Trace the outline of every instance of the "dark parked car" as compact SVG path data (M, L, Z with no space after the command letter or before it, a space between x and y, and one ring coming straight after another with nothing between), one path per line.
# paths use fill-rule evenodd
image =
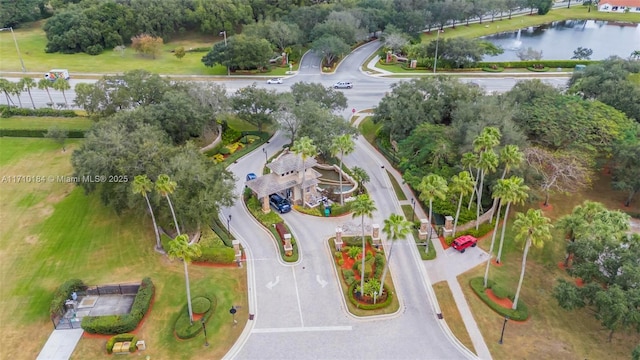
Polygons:
M465 252L466 248L471 247L475 247L477 244L477 239L474 237L470 235L467 235L459 237L453 241L452 246L455 249L463 253Z
M270 198L270 205L280 212L282 215L282 213L286 213L291 211L291 206L288 200L284 199L284 198L277 194L271 194L269 200Z

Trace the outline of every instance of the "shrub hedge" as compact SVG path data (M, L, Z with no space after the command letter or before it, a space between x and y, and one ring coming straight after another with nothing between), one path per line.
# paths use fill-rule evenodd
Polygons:
M202 253L200 257L193 259L194 261L199 262L204 262L224 264L232 264L235 260L235 253L233 248L225 247L202 247L201 249Z
M477 231L474 226L467 230L458 232L453 236L445 237L445 241L448 245L452 245L451 244L455 238L465 235L471 235L477 238L479 238L485 235L494 229L495 225L492 223L487 222L480 225Z
M510 319L518 321L525 321L528 317L528 309L522 301L518 301L517 308L516 310L511 309L507 309L495 303L485 294L484 281L483 277L477 277L471 279L469 283L471 287L478 297L484 301L490 308L502 316L508 316ZM493 288L495 285L495 281L489 280L487 284L489 288ZM514 299L510 296L511 300Z
M21 137L40 138L44 138L47 131L46 129L0 129L0 137ZM85 130L67 130L67 138L85 138Z
M106 349L108 354L112 354L113 350L113 346L118 342L130 342L129 352L133 352L136 351L136 347L137 337L133 334L126 333L122 334L119 334L112 337L107 341L106 345Z
M94 334L106 334L108 335L126 333L135 329L146 313L150 306L154 293L155 288L150 278L146 277L142 281L135 298L130 313L123 315L95 316L88 316L83 318L81 326L86 332Z
M360 286L358 282L354 282L356 283L351 284L347 292L349 300L353 305L360 309L367 310L371 310L378 309L386 307L391 304L392 300L392 296L393 294L389 292L386 286L384 288L388 295L384 301L379 303L373 304L363 304L358 301L354 296L354 291L356 286Z
M482 68L489 68L496 64L497 67L512 68L525 68L532 67L535 65L542 65L546 67L553 68L573 68L577 65L587 65L599 63L599 61L581 60L533 60L529 61L520 61L498 62L478 62L475 66Z
M202 325L201 321L190 322L188 311L188 304L185 304L176 318L174 325L174 330L177 337L184 340L193 338L199 334L202 330ZM202 318L206 324L213 314L217 305L215 296L211 295L202 295L192 299L194 300L200 297L206 298L210 303L210 307L206 312L202 314Z
M192 309L194 314L202 314L208 311L211 307L211 302L208 298L201 296L199 296L192 299Z
M72 279L65 282L59 286L55 293L50 305L50 315L54 315L59 311L64 308L64 304L66 300L70 299L71 294L75 291L79 291L85 286L82 280L76 279Z
M49 108L42 108L34 109L14 107L10 107L6 105L0 105L0 117L7 118L13 116L29 116L44 117L48 116L63 117L75 117L79 116L75 111L71 110L60 110Z
M504 67L498 67L494 68L490 67L484 67L483 66L482 71L496 73L502 72L504 71Z
M541 68L531 67L527 67L527 70L534 72L547 72L551 69L550 68L545 66Z

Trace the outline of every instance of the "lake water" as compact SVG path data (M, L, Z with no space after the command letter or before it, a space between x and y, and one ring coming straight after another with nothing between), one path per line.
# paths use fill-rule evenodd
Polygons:
M592 60L600 60L615 55L626 58L635 50L640 50L640 24L621 23L606 21L584 20L567 20L484 37L482 38L500 46L504 49L504 53L497 56L485 56L484 61L504 61L519 60L516 54L517 49L531 47L537 51L542 50L542 59L551 60L559 60L570 59L573 55L573 51L579 47L593 49Z

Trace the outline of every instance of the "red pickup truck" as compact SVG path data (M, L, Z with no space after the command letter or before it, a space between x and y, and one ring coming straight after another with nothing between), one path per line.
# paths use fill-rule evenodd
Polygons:
M452 247L457 250L461 252L459 253L464 253L467 248L470 247L475 247L477 244L477 239L474 237L470 235L465 235L455 239L452 243Z

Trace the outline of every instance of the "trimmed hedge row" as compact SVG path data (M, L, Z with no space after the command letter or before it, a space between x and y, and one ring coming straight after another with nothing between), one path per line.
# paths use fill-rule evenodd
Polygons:
M76 279L72 279L65 282L58 287L51 302L50 309L50 315L54 315L64 308L64 304L66 300L70 299L71 293L81 290L85 286L82 280Z
M502 316L508 316L510 319L518 321L525 321L528 317L528 309L522 301L518 301L517 308L516 310L511 309L507 309L495 303L486 295L484 285L484 279L480 277L470 279L469 284L478 297L484 302L493 310ZM487 284L489 289L496 286L496 282L489 280ZM513 295L508 297L513 301Z
M465 235L470 235L479 238L485 235L491 231L496 226L493 224L488 222L486 223L480 224L478 230L473 227L467 230L458 232L454 236L450 236L445 238L445 242L450 246L455 238Z
M142 281L135 298L130 313L123 315L95 316L84 317L81 325L83 329L89 333L98 334L120 334L129 332L135 329L149 309L154 293L155 288L150 278L146 277Z
M0 137L21 137L40 138L44 138L48 130L42 129L0 129ZM67 130L67 138L84 138L86 130Z
M136 346L137 338L135 334L124 333L126 334L119 334L112 337L107 341L106 345L106 349L108 354L113 354L113 346L118 342L130 342L129 352L135 352L137 348Z
M599 61L581 60L533 60L529 61L519 61L497 62L479 62L474 65L480 68L491 68L494 64L498 67L511 68L525 68L532 67L535 65L542 65L546 67L553 68L573 68L577 65L587 65L599 63Z
M175 335L180 339L187 340L185 339L190 339L198 335L202 330L202 321L195 321L191 325L188 312L188 304L185 304L178 315L175 321L174 326ZM217 304L215 296L204 295L193 298L194 300L200 297L207 299L210 303L210 307L202 316L202 318L206 324L215 311Z
M75 117L79 116L75 111L71 110L60 110L49 108L43 108L33 109L14 107L10 107L6 105L0 105L0 117L7 118L13 116L29 116L44 117L48 116L63 117Z
M387 297L386 297L385 301L379 303L373 304L363 304L356 300L353 294L356 286L359 286L359 282L354 282L349 288L347 292L348 293L348 297L351 303L355 306L360 309L367 310L371 310L378 309L386 307L390 305L392 300L393 294L389 292L388 288L385 286L384 288L387 293Z

